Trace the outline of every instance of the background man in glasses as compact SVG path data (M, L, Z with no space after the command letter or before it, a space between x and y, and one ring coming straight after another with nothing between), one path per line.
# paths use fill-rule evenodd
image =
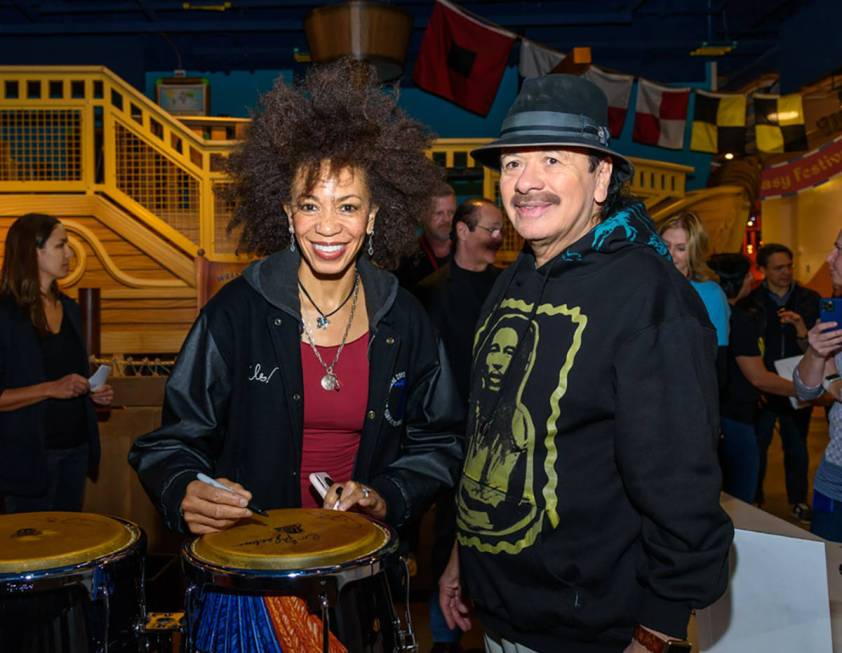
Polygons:
M495 204L486 199L475 198L464 201L455 211L451 226L452 256L449 262L420 282L416 288L416 294L428 310L434 325L440 333L452 367L461 399L466 406L468 401L474 329L483 304L500 272L493 264L502 240L503 214ZM453 494L451 490L438 498L436 504L435 529L436 534L432 554L432 572L437 579L446 567L455 536L455 506ZM430 600L430 623L434 645L431 653L444 653L461 650L457 646L461 630L448 628L438 605L438 593L437 588Z

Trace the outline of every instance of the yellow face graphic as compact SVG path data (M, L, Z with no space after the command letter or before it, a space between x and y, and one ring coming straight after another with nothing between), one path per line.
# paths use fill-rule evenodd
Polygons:
M532 305L518 299L508 298L502 301L476 330L474 353L479 382L471 396L470 438L457 495L457 524L460 545L488 553L514 554L533 545L543 528L554 529L559 525L558 511L557 436L563 398L567 391L568 377L580 348L587 321L579 308L541 304L535 312ZM553 355L538 356L543 337L544 349ZM531 381L535 383L529 395L527 388Z
M500 390L504 378L516 349L518 338L517 332L512 327L505 327L495 333L485 360L487 371L487 389L496 392Z

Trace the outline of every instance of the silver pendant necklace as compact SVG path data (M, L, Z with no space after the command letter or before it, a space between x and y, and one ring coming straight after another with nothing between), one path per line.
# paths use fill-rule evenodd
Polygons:
M303 284L299 281L299 287L307 299L316 310L319 315L315 320L315 324L318 329L325 329L329 326L330 322L329 318L342 309L352 296L355 290L359 280L358 273L355 272L355 276L353 285L347 296L336 308L326 314L314 301Z
M322 388L326 391L337 391L341 389L341 385L338 378L334 372L346 342L354 317L359 291L359 280L358 273L355 272L354 288L351 296L352 300L351 308L348 320L342 338L340 345L334 358L330 365L325 363L318 349L306 324L306 321L302 320L303 331L308 342L314 354L321 365L325 372L320 381Z

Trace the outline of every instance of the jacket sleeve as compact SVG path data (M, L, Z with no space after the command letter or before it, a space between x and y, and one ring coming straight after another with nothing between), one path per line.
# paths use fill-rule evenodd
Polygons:
M168 528L185 532L186 528L180 513L180 506L188 485L200 471L213 476L214 462L221 448L231 386L229 367L219 349L209 328L207 316L203 313L197 320L187 337L166 387L161 428L137 439L130 450L129 463L135 468L144 487L155 505L161 512Z
M441 489L453 487L458 479L464 456L464 425L465 409L460 400L444 348L440 340L434 337L425 316L424 320L423 337L424 341L414 354L414 359L420 367L408 392L406 411L406 425L400 456L372 479L371 484L383 497L388 506L387 521L395 527L399 527L420 516Z
M728 579L728 555L734 528L719 503L721 477L716 452L719 424L715 370L715 335L692 317L677 317L632 334L620 347L614 369L617 466L628 494L641 517L642 558L638 563L638 580L643 588L642 599L636 607L636 620L640 624L674 636L684 636L691 609L709 605L724 592Z

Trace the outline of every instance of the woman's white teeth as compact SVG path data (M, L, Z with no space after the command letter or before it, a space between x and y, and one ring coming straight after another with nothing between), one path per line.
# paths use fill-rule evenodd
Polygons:
M341 251L345 245L340 244L334 245L326 245L314 244L314 248L320 252L329 253L335 253Z

